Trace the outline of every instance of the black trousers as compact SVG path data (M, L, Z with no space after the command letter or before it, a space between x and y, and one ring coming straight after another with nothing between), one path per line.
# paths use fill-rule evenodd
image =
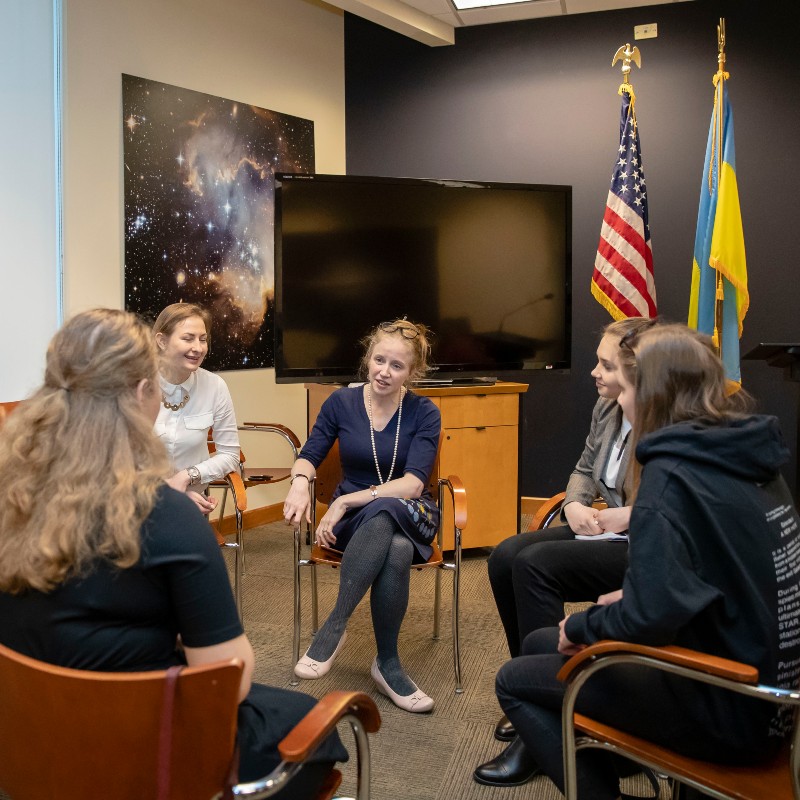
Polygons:
M238 713L237 738L240 750L239 781L244 782L254 781L265 776L281 762L276 746L284 737L316 704L316 699L301 692L253 683L247 697L240 703ZM336 762L348 761L348 755L335 729L285 788L274 796L283 800L304 800L317 796L319 788Z
M540 628L556 626L564 615L563 602L595 601L599 595L621 588L627 564L627 541L576 540L568 526L557 526L540 531L521 533L504 540L495 548L488 561L488 571L493 594L505 631L511 656L519 656L521 643L529 633Z
M579 694L576 709L587 716L689 755L722 763L746 763L755 761L772 751L772 743L766 741L766 724L754 725L756 717L741 716L733 706L727 718L713 717L704 706L711 693L723 691L693 684L693 701L687 702L686 681L655 670L633 665L618 665L605 669L590 678ZM538 764L560 789L564 791L561 715L564 687L555 676L567 658L557 653L558 628L548 628L531 633L523 642L522 655L506 663L499 671L496 680L496 693L502 707ZM589 749L578 752L577 761L579 800L614 800L620 796L619 779L613 756L603 751ZM746 700L763 706L763 701ZM724 692L735 703L736 697Z

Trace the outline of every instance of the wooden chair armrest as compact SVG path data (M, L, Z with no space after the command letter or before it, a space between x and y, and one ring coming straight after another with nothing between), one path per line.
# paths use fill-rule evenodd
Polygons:
M449 486L453 503L454 511L454 525L463 531L467 524L467 497L465 488L460 478L456 475L448 475L446 481Z
M300 440L291 429L281 424L275 423L251 422L243 422L239 429L248 430L262 430L266 432L279 432L286 436L292 443L299 452L301 445Z
M335 728L338 722L346 715L353 715L358 718L365 730L371 734L380 729L381 719L375 702L366 694L353 691L334 691L325 695L292 729L277 746L282 759L287 762L300 762L307 758Z
M566 492L560 492L547 500L540 506L530 523L527 529L529 531L535 531L540 529L544 520L554 511L560 508L566 495Z
M758 671L755 667L731 660L676 646L666 646L658 647L611 640L602 640L591 645L569 659L558 672L557 678L563 682L568 682L580 672L581 668L596 659L607 655L628 654L640 655L740 683L754 685L758 683Z
M236 506L239 511L243 512L247 510L247 496L245 486L238 472L232 471L225 476L231 487L236 502Z

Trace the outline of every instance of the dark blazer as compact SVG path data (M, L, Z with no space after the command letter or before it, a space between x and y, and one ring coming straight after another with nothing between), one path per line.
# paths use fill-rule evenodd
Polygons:
M573 501L589 506L599 494L610 507L617 507L621 504L609 491L602 481L611 449L619 433L622 420L622 410L616 401L600 397L594 407L589 434L580 458L570 477L566 490L566 495L563 506ZM626 475L631 447L626 447L622 455L619 471L620 476ZM621 492L624 504L625 491Z

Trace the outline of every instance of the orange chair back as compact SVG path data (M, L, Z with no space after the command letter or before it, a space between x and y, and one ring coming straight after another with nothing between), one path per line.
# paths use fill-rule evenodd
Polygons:
M29 658L0 645L0 787L16 800L83 800L90 797L108 797L117 800L137 800L156 797L160 720L166 672L106 673L61 668ZM178 679L174 704L170 792L170 800L194 800L212 797L223 789L234 747L239 688L242 666L238 659L211 665L185 668Z
M5 402L0 402L0 426L6 417L19 405L20 401L7 401Z

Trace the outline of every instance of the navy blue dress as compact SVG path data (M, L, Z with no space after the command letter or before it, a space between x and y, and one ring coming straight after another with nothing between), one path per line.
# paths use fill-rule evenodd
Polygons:
M427 486L437 453L441 423L440 411L430 399L407 391L403 400L397 456L392 477L397 479L406 473L414 474L426 487L419 499L395 498L378 498L360 508L350 509L334 527L337 549L344 550L358 528L378 513L386 510L415 546L414 563L424 563L432 553L430 545L438 529L439 512ZM340 388L325 401L307 441L299 455L318 468L338 437L343 478L333 494L333 498L380 484L371 446L369 420L363 400L364 386ZM375 431L375 446L382 476L385 482L391 466L399 414L396 412L383 431Z

